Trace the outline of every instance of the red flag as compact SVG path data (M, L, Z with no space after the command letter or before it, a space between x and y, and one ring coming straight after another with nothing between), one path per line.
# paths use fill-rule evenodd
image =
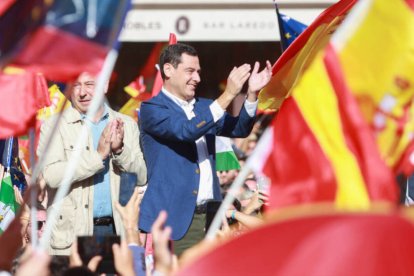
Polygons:
M104 45L97 44L51 27L40 27L31 37L27 44L31 47L25 47L18 55L13 62L20 67L29 68L34 71L42 72L48 79L60 82L65 82L76 79L80 73L86 71L96 75L100 70L108 50ZM46 48L51 50L46 51Z
M119 111L121 113L128 115L132 117L137 121L138 119L137 109L140 107L141 102L147 100L151 98L151 94L148 92L146 92L146 87L144 83L144 78L140 75L137 79L130 83L128 86L124 87L124 89L131 97L126 104L123 105Z
M143 76L146 79L153 77L157 70L155 66L158 62L159 56L164 44L165 43L157 42L151 51L150 55L149 55L145 64L141 69L139 75Z
M108 52L112 47L122 26L123 19L131 1L108 0L104 1L89 1L85 0L73 1L50 1L33 0L29 1L15 1L0 19L0 48L1 52L10 56L5 62L30 70L43 73L47 79L63 82L74 80L82 72L87 71L93 74L98 73ZM23 20L21 24L15 22ZM23 13L24 17L18 17Z
M36 116L38 109L45 107L50 105L49 95L45 79L43 75L29 71L18 74L0 74L0 85L2 88L0 91L0 139L26 134L29 127L34 127L36 122Z
M396 213L392 210L381 214L373 212L356 214L327 212L324 205L324 211L312 214L302 208L296 216L292 215L293 209L274 217L274 221L221 244L182 268L176 275L338 275L362 275L410 275L414 269L414 253L412 249L414 245L414 228L413 223L402 215ZM184 253L182 259L183 263L186 257ZM192 252L197 255L197 250ZM204 248L196 248L200 251Z
M4 13L16 0L4 0L0 2L0 15L1 17Z
M160 69L159 69L155 78L152 90L152 97L156 96L161 90L163 83L162 77L161 76ZM169 45L176 44L177 42L176 35L172 33L170 33L169 41Z

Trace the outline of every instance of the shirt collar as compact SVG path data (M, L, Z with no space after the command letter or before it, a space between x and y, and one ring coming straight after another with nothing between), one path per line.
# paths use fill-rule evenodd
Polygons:
M109 117L109 110L106 104L104 104L104 111L102 115L102 116L98 122L105 120ZM81 114L81 119L83 120L87 119L86 114ZM88 119L88 121L92 122L91 121L91 120Z
M187 101L183 100L179 98L171 93L164 87L162 87L162 92L169 98L178 105L183 108L190 106L193 106L195 102L195 98L191 99L193 100Z

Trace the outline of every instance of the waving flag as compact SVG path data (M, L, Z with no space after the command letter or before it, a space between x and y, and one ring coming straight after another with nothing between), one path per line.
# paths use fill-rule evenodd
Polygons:
M3 176L0 186L0 235L7 228L10 223L14 218L19 206L17 202L14 194L13 179L20 189L24 190L24 186L19 186L25 184L18 181L19 174L19 170L15 165L20 165L18 162L18 149L17 142L15 138L11 138L6 141L2 158L2 162L5 156L6 160L5 161L7 170ZM14 166L13 172L11 175L11 167Z
M21 70L10 72L10 68L4 73L0 73L0 84L1 88L0 93L0 139L10 138L8 137L23 135L27 133L28 128L35 126L36 120L36 116L38 109L51 105L50 104L46 81L43 75L28 71Z
M381 157L385 160L386 164L393 169L395 173L403 172L409 175L413 172L414 136L413 104L414 94L414 0L386 1L382 0L370 2L361 2L358 12L346 21L347 27L342 29L333 38L332 42L340 60L345 80L352 91L362 112L363 118L367 121L375 136ZM383 46L385 38L387 43Z
M0 234L3 233L14 218L19 205L16 202L12 183L10 173L6 172L3 177L1 181L0 192Z
M70 103L65 96L60 90L59 86L55 84L54 84L48 88L48 91L51 103L49 107L45 107L41 109L39 109L37 115L37 119L43 121L55 114L56 114L65 109L70 105Z
M414 0L361 0L334 35L326 48L320 52L294 88L291 95L282 106L272 128L268 130L264 140L259 142L257 155L250 161L251 166L261 169L272 181L270 204L273 208L307 202L334 201L339 208L368 208L371 201L380 201L397 202L398 194L396 188L395 177L401 166L407 173L412 172L412 149L414 133L414 122L411 118L413 97L414 69ZM387 38L387 44L379 47L384 39Z
M21 9L29 9L29 15L37 14L38 18L43 18L42 24L30 33L20 44L19 48L10 62L24 68L43 73L47 79L64 82L75 79L81 72L86 71L93 73L99 72L111 44L121 29L125 10L125 3L129 4L129 1L109 0L105 1L70 0L66 1L38 1L47 12L38 14L36 5L24 6L25 1L18 1L7 10L4 16L13 19L18 11L14 6L19 4ZM2 19L0 21L0 37L9 44L13 44L11 34L6 35L2 32L7 29L4 25L10 22ZM32 0L27 3L37 2ZM47 5L43 3L53 3Z
M286 97L289 95L292 89L298 81L303 73L309 66L310 63L314 58L318 51L324 48L332 35L345 17L348 12L356 2L356 0L341 0L330 7L320 14L315 20L291 45L279 58L273 66L272 72L273 76L269 83L259 94L259 110L277 110Z
M230 138L220 136L216 136L216 171L225 171L229 170L240 169L240 165L236 156L233 150L231 140Z
M151 94L148 92L146 92L146 85L144 84L144 80L143 76L140 75L137 79L132 82L127 86L124 89L131 97L125 105L120 108L119 112L132 117L137 121L138 119L137 109L140 107L141 102L147 100L151 98Z
M303 24L303 23L292 18L284 14L280 13L277 5L275 2L276 12L277 16L281 41L282 49L282 51L285 51L293 42L307 27L307 25Z

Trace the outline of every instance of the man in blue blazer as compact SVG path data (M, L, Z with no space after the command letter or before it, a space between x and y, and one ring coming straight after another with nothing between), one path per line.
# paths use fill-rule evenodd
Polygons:
M168 218L166 224L172 227L172 238L174 242L174 252L179 255L204 237L206 202L212 199L221 200L218 178L215 172L215 136L240 137L248 136L254 124L257 105L257 92L267 84L271 77L271 65L268 60L264 71L258 72L260 63L256 62L252 71L250 65L246 64L233 68L227 80L227 86L224 92L215 101L201 98L195 97L195 91L200 81L200 65L196 50L191 46L184 44L175 44L167 47L160 56L160 69L164 83L161 93L147 102L142 103L140 113L141 141L148 172L148 186L141 205L141 212L139 225L142 230L149 232L153 223L161 210L167 210ZM246 100L237 117L230 116L225 110L239 93L248 79L248 88Z

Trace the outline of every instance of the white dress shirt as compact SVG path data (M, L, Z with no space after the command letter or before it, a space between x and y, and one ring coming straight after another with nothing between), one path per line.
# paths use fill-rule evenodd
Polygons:
M213 199L213 171L209 157L206 140L204 135L195 142L197 147L198 163L200 171L200 178L199 189L197 199L197 204L201 204L207 200ZM165 95L182 108L187 116L188 120L191 120L195 115L193 111L194 107L195 99L188 101L180 99L168 91L163 87L162 91ZM214 122L216 122L223 116L225 111L220 106L217 101L214 101L209 107L213 117ZM252 103L246 100L244 104L247 112L252 118L255 114L256 110L258 101Z

